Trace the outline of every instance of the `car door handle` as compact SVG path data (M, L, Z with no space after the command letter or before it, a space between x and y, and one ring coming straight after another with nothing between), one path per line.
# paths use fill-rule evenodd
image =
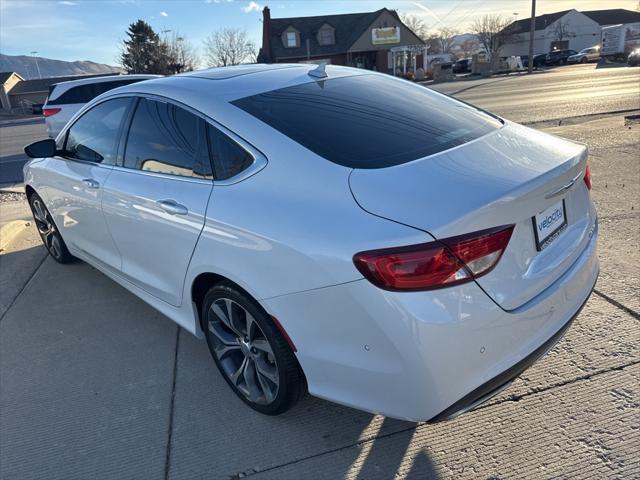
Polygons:
M188 215L188 208L185 206L176 202L175 200L167 199L165 200L161 200L157 201L158 206L164 211L172 215Z
M82 181L88 188L93 189L98 189L100 185L99 182L95 181L95 180L90 178L87 178L82 180Z

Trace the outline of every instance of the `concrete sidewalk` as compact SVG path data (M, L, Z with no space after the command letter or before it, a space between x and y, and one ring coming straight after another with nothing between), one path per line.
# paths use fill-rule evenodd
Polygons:
M601 277L597 290L564 339L553 350L492 402L449 422L433 425L404 422L364 413L309 397L284 416L267 418L250 410L233 395L217 371L205 345L86 264L58 265L46 256L33 227L0 256L0 298L4 307L0 314L0 479L254 479L531 478L640 478L640 402L640 317L638 313L640 224L637 202L640 197L637 130L624 129L612 120L554 132L592 145L593 194L601 219Z
M288 414L275 418L258 415L235 398L217 372L204 343L190 335L84 263L63 267L46 258L0 323L0 386L0 474L3 479L58 478L237 478L254 475L258 478L400 478L454 478L550 476L604 478L612 475L629 478L640 472L637 451L640 435L637 429L640 361L638 320L595 295L557 348L490 404L450 422L437 425L414 424L366 414L309 397ZM12 255L31 255L30 249Z

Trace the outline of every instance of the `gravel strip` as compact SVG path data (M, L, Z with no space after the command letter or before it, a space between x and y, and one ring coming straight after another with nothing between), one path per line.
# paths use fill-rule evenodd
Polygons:
M21 201L26 201L26 194L21 192L0 192L0 203L14 202Z

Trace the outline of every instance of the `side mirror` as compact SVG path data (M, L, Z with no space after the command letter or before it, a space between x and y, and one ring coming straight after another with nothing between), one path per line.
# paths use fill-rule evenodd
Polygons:
M35 142L24 147L24 150L27 156L31 158L39 158L50 157L55 156L56 152L56 144L54 139L47 139Z

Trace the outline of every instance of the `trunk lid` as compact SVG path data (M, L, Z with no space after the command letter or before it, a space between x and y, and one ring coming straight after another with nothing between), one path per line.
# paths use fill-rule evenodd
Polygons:
M569 268L588 244L591 228L595 221L595 214L583 176L586 167L587 153L585 146L508 122L504 127L479 139L441 153L397 166L372 170L355 169L350 176L350 184L355 199L362 208L370 213L426 231L438 240L503 225L515 224L513 235L499 263L490 273L477 279L477 283L505 310L513 310L530 300L549 286ZM567 224L557 236L539 251L537 245L535 216L545 212L537 221L540 226L547 215L563 205ZM541 232L541 237L551 232Z

